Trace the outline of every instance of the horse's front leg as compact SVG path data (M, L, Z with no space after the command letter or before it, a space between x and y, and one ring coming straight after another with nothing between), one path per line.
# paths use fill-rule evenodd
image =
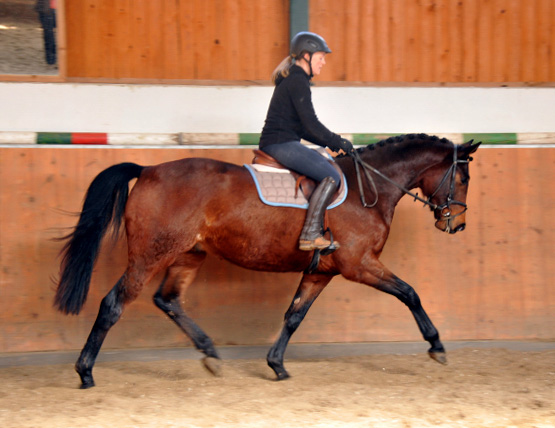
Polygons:
M444 347L439 337L439 333L422 306L420 298L414 289L408 284L393 274L379 261L375 260L370 268L361 270L342 273L347 279L369 285L379 290L392 295L396 297L408 307L415 319L424 339L429 342L431 346L428 352L431 358L442 364L446 364L447 361Z
M305 274L302 278L294 298L290 306L285 315L284 324L279 337L270 350L267 357L267 363L275 372L279 381L290 377L285 369L283 362L285 350L290 339L293 334L299 326L314 301L334 276L333 275L315 274Z
M190 253L184 255L168 268L166 275L153 299L156 306L162 310L171 320L175 322L192 341L196 348L201 351L207 356L202 360L205 368L215 375L220 374L220 358L210 338L186 313L182 307L180 301L180 297L186 290L193 281L207 254L201 253Z

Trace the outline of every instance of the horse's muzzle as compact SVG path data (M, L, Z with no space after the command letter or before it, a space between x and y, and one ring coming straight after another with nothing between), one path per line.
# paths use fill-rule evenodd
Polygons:
M436 220L435 227L442 231L452 234L464 231L466 226L465 219L465 214L467 210L466 204L455 201L451 204L456 208L453 211L449 205L437 207L434 211L434 216Z
M454 229L454 230L449 233L452 233L461 232L465 230L467 224L463 223L459 225Z
M435 226L438 229L444 232L446 232L450 234L455 234L455 233L464 231L466 227L466 223L461 223L454 226L451 223L451 221L444 220L443 220L436 221Z

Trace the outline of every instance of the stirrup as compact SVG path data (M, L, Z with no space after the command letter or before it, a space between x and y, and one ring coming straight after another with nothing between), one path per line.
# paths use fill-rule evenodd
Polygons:
M330 246L331 242L322 237L318 237L313 240L299 240L299 250L303 251L324 250Z
M332 232L328 227L324 233L330 233L330 245L326 248L322 250L317 250L319 249L314 250L313 256L309 266L305 269L304 274L310 274L314 273L317 269L320 261L320 256L326 256L332 253L340 247L339 243L334 241Z
M299 249L302 251L309 251L320 250L322 255L326 255L330 254L336 250L340 248L340 244L333 240L333 236L328 228L325 232L330 232L330 240L327 240L323 235L319 236L312 240L304 239L299 239Z
M328 228L323 232L325 233L329 233L330 239L330 245L325 249L321 251L320 250L321 254L325 256L330 254L340 248L340 246L339 242L335 241L334 240L333 235L330 229Z

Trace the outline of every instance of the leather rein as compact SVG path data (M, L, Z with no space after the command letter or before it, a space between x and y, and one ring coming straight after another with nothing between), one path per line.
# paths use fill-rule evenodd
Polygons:
M359 153L355 150L348 154L353 158L362 205L366 208L372 208L377 204L379 197L375 183L370 173L372 172L379 176L406 194L430 207L434 211L439 210L442 219L448 222L464 213L467 209L466 203L454 200L453 197L455 192L456 172L458 164L468 164L471 159L461 160L457 158L457 144L454 145L453 159L452 163L445 173L442 179L434 192L426 199L424 199L394 181L361 159ZM449 193L446 202L440 205L432 203L431 200L438 192L450 177L450 182ZM375 200L370 204L367 203L364 193L361 169L364 173L367 182L371 187L375 195ZM464 207L464 210L454 215L451 214L450 205L458 205ZM447 208L446 212L443 211Z

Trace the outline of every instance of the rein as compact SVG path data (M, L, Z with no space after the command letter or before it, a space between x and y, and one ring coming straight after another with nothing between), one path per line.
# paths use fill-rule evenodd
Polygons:
M353 151L348 155L353 158L362 205L366 208L372 208L377 204L379 197L375 183L370 173L372 172L379 176L406 194L430 207L433 210L440 210L443 219L449 221L464 213L467 209L467 205L462 202L453 200L453 196L455 191L455 181L457 165L461 163L469 163L470 160L459 160L457 157L457 145L454 145L453 160L451 165L444 175L436 189L427 199L424 199L394 181L367 163L363 161L357 151ZM432 203L431 200L445 183L448 178L450 178L450 183L449 194L445 203L440 205ZM367 182L371 187L375 195L375 200L370 204L367 203L364 193L361 169L363 170ZM450 205L459 205L464 207L464 211L451 216ZM441 212L446 208L449 210L445 213Z

